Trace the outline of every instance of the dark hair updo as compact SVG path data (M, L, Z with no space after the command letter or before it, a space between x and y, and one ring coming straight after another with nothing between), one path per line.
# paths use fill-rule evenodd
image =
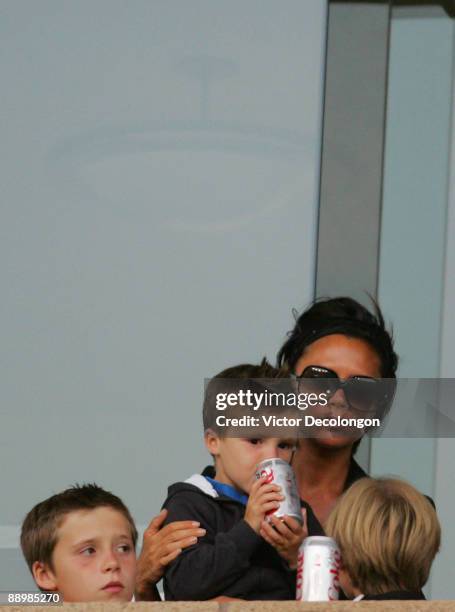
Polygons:
M318 339L333 334L339 334L363 340L369 344L375 351L380 359L381 367L381 377L386 378L396 378L396 372L398 364L398 357L393 348L393 334L386 329L383 316L377 302L372 299L374 309L373 313L352 298L346 297L317 300L296 319L296 324L278 353L277 358L278 367L286 366L292 370L308 346Z

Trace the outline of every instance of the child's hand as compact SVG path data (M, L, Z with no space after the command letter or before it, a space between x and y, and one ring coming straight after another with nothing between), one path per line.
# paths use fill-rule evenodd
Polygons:
M304 538L308 536L308 532L306 524L306 510L302 509L303 526L301 525L293 518L286 516L282 519L272 515L269 522L263 520L260 530L260 535L271 545L277 550L281 557L287 561L291 569L296 569L298 552L300 545Z
M255 481L251 488L248 501L246 508L244 519L258 535L266 513L277 509L284 497L280 492L282 488L274 484L266 484L266 479L264 477Z

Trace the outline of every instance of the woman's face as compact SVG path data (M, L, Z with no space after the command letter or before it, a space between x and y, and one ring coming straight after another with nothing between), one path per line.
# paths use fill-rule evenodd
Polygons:
M296 375L299 376L309 365L322 367L332 370L343 380L354 376L363 376L375 378L381 378L381 364L378 354L366 341L338 334L332 334L319 339L307 347L302 355L298 360L294 369ZM319 444L335 448L339 447L350 446L364 434L362 429L347 435L345 431L342 435L334 429L324 429L316 439ZM354 414L347 401L343 390L339 388L330 399L328 404L323 410L323 416L359 417L358 413Z

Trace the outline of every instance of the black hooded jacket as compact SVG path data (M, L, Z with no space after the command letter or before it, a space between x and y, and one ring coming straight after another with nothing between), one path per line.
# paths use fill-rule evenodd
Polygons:
M323 536L325 533L314 512L308 503L301 499L301 507L306 509L306 524L308 531L308 536ZM351 468L348 476L348 480L350 477L354 480L366 475L354 461L356 467ZM203 476L207 476L211 478L215 478L215 470L213 466L207 466L202 473ZM361 472L357 472L357 467L358 469ZM353 483L350 482L348 486Z
M207 600L221 595L249 600L289 600L295 598L296 571L292 571L276 551L243 520L245 509L244 504L229 497L218 494L207 479L200 475L195 475L186 481L169 486L168 496L163 505L168 511L167 523L183 520L196 520L207 532L196 544L185 549L166 569L164 580L165 600Z

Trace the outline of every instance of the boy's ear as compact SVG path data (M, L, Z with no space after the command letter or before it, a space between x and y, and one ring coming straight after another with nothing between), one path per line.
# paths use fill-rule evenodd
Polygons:
M32 573L35 581L37 585L41 589L45 591L54 591L58 590L57 586L57 582L54 574L47 564L39 561L35 561L32 566Z
M219 447L220 439L218 435L210 429L207 429L204 434L205 445L207 449L211 455L215 456L219 454Z

